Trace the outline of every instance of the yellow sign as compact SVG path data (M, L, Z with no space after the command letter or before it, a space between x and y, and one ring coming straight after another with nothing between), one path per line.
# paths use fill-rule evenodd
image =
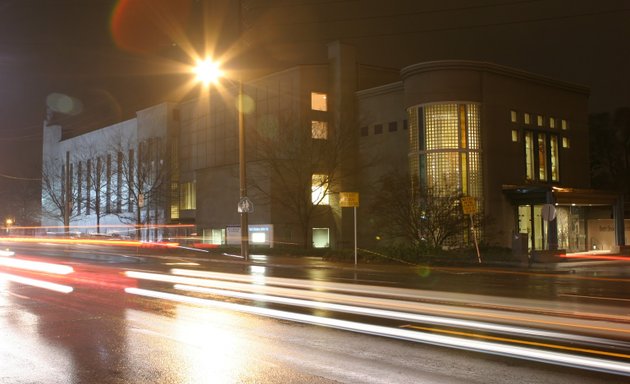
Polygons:
M477 213L477 207L476 202L474 197L466 196L461 198L461 202L462 208L464 214L473 214Z
M357 192L340 192L340 206L343 207L358 207L359 205L359 193Z

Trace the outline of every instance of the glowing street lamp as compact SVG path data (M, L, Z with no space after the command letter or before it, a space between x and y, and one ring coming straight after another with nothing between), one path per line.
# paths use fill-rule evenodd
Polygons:
M219 63L215 62L210 59L206 59L198 61L198 62L195 68L195 72L198 81L202 82L206 86L212 83L216 83L223 75L223 72L220 68Z
M242 79L238 84L238 101L237 105L238 119L239 149L239 202L247 200L246 166L245 145L245 136L243 96L244 96ZM198 80L207 86L218 81L219 79L224 77L224 73L220 68L219 64L209 59L206 59L198 62L195 71ZM248 260L249 248L248 210L239 210L241 215L240 219L241 235L241 254L245 260Z

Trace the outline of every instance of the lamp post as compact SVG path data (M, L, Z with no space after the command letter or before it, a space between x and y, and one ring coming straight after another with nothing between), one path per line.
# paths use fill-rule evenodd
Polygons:
M247 198L246 160L245 151L245 139L244 104L243 102L244 96L242 79L238 81L237 109L238 119L238 135L239 139L238 143L239 157L239 202ZM218 64L209 59L206 59L197 63L195 70L198 80L208 86L212 83L215 83L224 76ZM241 254L245 261L249 259L249 241L248 218L249 209L239 209L240 213L241 241ZM210 91L208 87L209 95Z
M239 194L240 200L247 199L246 167L245 144L245 135L244 112L243 110L244 106L243 100L244 96L242 80L239 80L238 98L238 102L237 106L238 110L238 122L239 144ZM249 209L243 209L240 214L241 216L240 224L241 228L241 254L245 261L249 259L249 240L248 217Z

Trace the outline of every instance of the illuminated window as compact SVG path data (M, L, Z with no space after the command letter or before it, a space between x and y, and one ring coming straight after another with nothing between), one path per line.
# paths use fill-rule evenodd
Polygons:
M312 233L312 240L313 248L328 248L330 245L329 232L329 228L313 228Z
M530 114L528 113L524 113L524 123L529 125L531 122L530 118Z
M551 128L555 128L555 118L551 117L549 119L549 127Z
M570 148L570 142L569 138L565 137L563 137L562 140L562 147L567 149Z
M516 123L517 121L517 112L513 110L511 110L510 113L510 118L511 122Z
M550 135L549 145L550 153L550 159L551 177L552 181L559 181L559 167L558 144L558 137L555 135Z
M413 162L412 166L418 168L421 186L432 188L435 192L449 194L457 191L472 196L482 198L480 123L479 106L475 104L453 104L428 105L421 109L424 124L424 130L420 130L417 136L412 133L412 146L418 145L419 153L418 163ZM414 118L413 125L417 124Z
M327 111L327 95L324 93L312 92L311 95L311 108L312 110L323 111Z
M534 149L533 132L529 131L525 133L525 150L526 160L525 158L526 166L526 180L534 180Z
M311 188L312 192L312 203L315 205L329 205L328 176L323 174L312 174L312 184Z
M181 184L180 189L180 210L191 210L196 209L196 181L186 182Z
M563 119L561 121L561 129L563 130L567 130L568 128L568 124L567 120Z
M556 182L560 180L560 175L559 141L558 136L542 132L526 131L524 135L525 141L525 151L526 179L533 181L549 181Z
M537 126L542 127L544 124L544 120L543 116L539 115L537 117Z
M518 130L513 130L511 131L512 135L512 141L514 142L518 142Z
M543 181L547 181L547 148L546 144L545 135L541 133L537 133L538 157L538 176L539 180Z
M324 139L324 140L328 138L328 127L327 122L321 121L313 121L311 122L312 134L312 138L315 139Z

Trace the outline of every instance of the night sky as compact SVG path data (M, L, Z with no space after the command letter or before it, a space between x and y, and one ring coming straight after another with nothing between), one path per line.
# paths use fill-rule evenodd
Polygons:
M468 0L390 0L242 0L242 26L245 51L232 46L233 38L238 30L238 13L225 7L227 0L190 1L182 0L0 0L0 175L15 177L38 178L40 172L41 132L48 96L52 94L71 95L75 100L73 129L80 131L101 127L132 117L135 111L163 101L175 101L195 94L195 90L183 87L191 75L181 73L184 64L192 64L194 51L201 53L206 45L232 58L229 64L258 75L298 64L326 63L326 43L338 39L356 46L360 63L400 69L407 65L429 60L460 59L490 61L591 87L590 112L610 111L630 104L630 3L622 0ZM0 176L0 183L12 180Z

